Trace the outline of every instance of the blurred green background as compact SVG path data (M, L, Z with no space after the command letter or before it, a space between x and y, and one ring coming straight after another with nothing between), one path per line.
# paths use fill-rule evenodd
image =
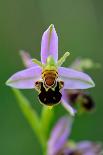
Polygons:
M103 63L103 1L101 0L64 0L28 0L0 0L0 155L37 155L41 154L39 143L36 137L33 133L30 127L23 116L18 106L14 96L10 88L5 86L5 81L14 73L24 68L19 55L19 50L24 49L30 52L33 57L40 59L40 45L42 33L46 30L51 23L54 24L58 34L59 40L59 56L63 55L65 51L70 50L71 54L68 60L68 62L64 65L68 66L76 57L80 56L92 58L94 61L98 62ZM71 136L73 139L78 140L89 139L95 141L103 141L103 87L103 69L98 70L94 70L88 72L93 78L97 86L91 90L91 92L96 104L96 111L92 114L88 114L81 117L76 118L73 128ZM40 113L42 106L38 102L34 90L26 90L22 91L29 99L36 110ZM57 110L56 118L60 116L62 113L66 113L62 106L58 106L56 110Z

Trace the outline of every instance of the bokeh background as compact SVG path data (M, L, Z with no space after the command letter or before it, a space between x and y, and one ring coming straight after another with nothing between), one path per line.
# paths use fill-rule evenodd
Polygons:
M68 66L76 57L80 56L84 57L88 57L99 63L103 64L103 1L101 0L63 0L9 0L0 0L0 155L37 155L41 154L39 143L31 128L30 127L23 116L18 106L14 96L10 88L5 85L5 81L15 72L24 68L19 55L19 50L24 49L30 52L33 57L40 59L40 45L42 33L46 30L51 23L54 24L58 34L59 40L59 56L63 55L65 51L70 50L71 55L65 65ZM96 84L95 88L91 89L91 93L94 99L96 106L96 111L91 114L87 114L76 118L73 127L71 138L77 140L89 139L95 141L103 141L103 67L102 69L89 71L89 73L93 78ZM40 113L42 106L38 102L34 90L26 90L22 91L28 98L35 109ZM56 120L62 113L66 113L62 106L58 106L56 110L58 111L55 116Z

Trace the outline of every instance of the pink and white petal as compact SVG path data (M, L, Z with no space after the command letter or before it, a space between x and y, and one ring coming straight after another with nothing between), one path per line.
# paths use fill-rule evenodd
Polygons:
M21 50L20 53L21 58L25 67L28 68L38 66L32 62L32 59L28 52Z
M41 74L42 70L40 67L31 67L31 68L20 71L11 76L6 83L6 85L16 88L23 89L31 89L35 87L35 82L41 78Z
M70 102L67 96L66 90L62 90L62 97L61 101L64 108L73 116L75 116L76 111L70 104Z
M83 149L84 150L90 149L92 145L92 142L91 142L87 140L83 141L82 141L78 143L77 144L77 148L81 150Z
M53 56L54 59L57 63L58 57L58 37L55 29L53 24L51 24L47 30L43 33L41 44L41 61L44 65L46 62L46 58L47 60L48 56Z
M76 149L81 151L83 154L84 155L100 155L101 153L102 151L103 153L103 149L101 144L99 143L92 142L88 141L82 141L77 144L77 148Z
M66 117L62 117L57 123L53 129L51 133L50 138L48 142L48 151L47 149L48 155L56 155L62 148L66 142L69 135L70 135L72 124L72 120L73 122L72 118L68 117L64 116Z
M63 81L64 81L64 89L85 89L90 88L95 86L94 82L93 81L90 76L82 72L78 71L68 68L63 67L59 67L58 71L60 79Z
M73 147L68 147L70 146L65 147L63 151L63 154L68 155L66 154L70 155L72 154L75 155L73 154L77 155L76 154L80 155L78 154L83 155L102 155L103 153L102 147L101 144L88 141L82 141L79 143L77 143L77 147L76 145L73 149Z

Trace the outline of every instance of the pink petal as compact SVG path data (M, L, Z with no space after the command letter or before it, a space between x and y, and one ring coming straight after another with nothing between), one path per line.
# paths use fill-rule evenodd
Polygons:
M51 134L50 137L48 144L48 155L56 155L56 153L60 151L66 142L69 135L70 135L72 123L72 118L68 117L62 117L57 123L53 129Z
M48 56L51 56L49 55L53 56L54 59L57 63L58 57L58 37L56 31L54 27L54 25L50 25L49 27L44 33L42 37L41 46L41 61L44 65L46 62L46 58L47 60Z
M72 105L71 107L67 94L66 90L62 90L62 99L61 100L62 104L67 111L73 116L75 115L76 111L73 107L72 109Z
M59 76L62 81L64 81L64 89L85 89L90 88L95 86L95 85L93 81L90 77L90 76L82 72L74 70L69 68L59 67L58 72L59 72Z
M6 85L16 88L23 89L31 89L35 87L35 83L39 78L40 80L41 74L41 68L39 67L31 67L31 68L20 71L11 76L6 83Z
M77 144L77 148L76 149L81 151L83 154L84 155L100 155L103 151L102 145L99 143L87 141L82 141Z
M62 152L63 155L70 155L72 154L75 155L73 154L78 155L76 154L80 155L78 154L83 155L103 155L102 145L99 143L92 142L88 141L82 141L78 143L74 146L76 147L72 147L71 145L67 145L66 148L65 146Z
M32 59L28 52L21 50L20 53L21 58L25 67L28 68L36 66L38 66L32 62Z

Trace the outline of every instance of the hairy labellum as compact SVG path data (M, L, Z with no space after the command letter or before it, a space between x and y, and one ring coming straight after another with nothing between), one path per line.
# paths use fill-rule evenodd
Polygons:
M82 108L83 108L88 111L92 110L94 107L94 102L91 96L85 92L82 92L78 90L77 91L73 91L69 93L68 92L68 96L72 106L77 106L75 105L80 104Z
M94 102L91 97L92 96L90 96L86 94L83 95L84 102L83 103L83 107L87 110L92 110L94 107Z
M40 82L35 83L39 85L37 86L39 89L39 95L38 96L41 103L49 106L52 106L59 103L61 100L62 94L60 93L60 89L61 89L63 85L62 81L57 81L54 89L48 88L50 89L46 89L43 82L38 83Z

